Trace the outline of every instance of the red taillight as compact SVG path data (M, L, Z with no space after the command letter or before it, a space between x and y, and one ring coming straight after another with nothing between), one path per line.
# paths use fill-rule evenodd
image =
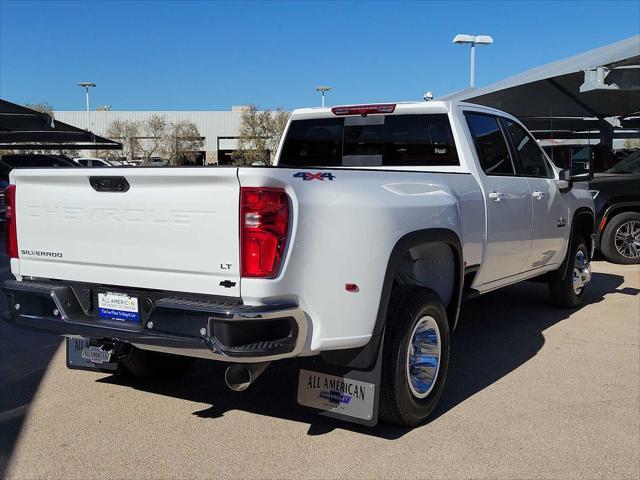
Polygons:
M396 104L377 104L373 105L340 106L331 108L332 114L339 115L360 115L365 116L369 114L384 114L393 113L395 110Z
M241 253L241 269L243 277L273 277L277 275L281 262L287 237L289 217L289 198L283 189L260 187L242 187L240 198L240 231Z
M4 190L5 203L6 207L5 214L5 240L6 254L11 258L18 258L17 230L16 229L16 220L15 201L16 189L15 185L10 185Z

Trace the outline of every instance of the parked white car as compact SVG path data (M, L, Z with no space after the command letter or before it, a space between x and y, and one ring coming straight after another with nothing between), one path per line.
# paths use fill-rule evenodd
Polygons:
M80 157L72 159L77 163L82 166L89 167L112 167L113 165L107 161L103 159L99 158L85 157Z
M246 388L272 361L292 357L309 357L299 372L298 401L301 405L370 425L380 419L410 427L424 422L439 401L447 374L451 338L462 300L534 277L549 283L552 301L560 307L579 307L589 280L594 228L594 203L585 183L572 180L568 171L556 169L520 122L504 112L469 104L432 101L428 102L299 109L292 114L273 167L239 167L154 169L138 168L13 170L10 177L8 247L14 279L4 283L11 324L70 337L68 366L109 371L120 369L139 375L177 374L187 368L195 357L230 362L225 381L237 391Z

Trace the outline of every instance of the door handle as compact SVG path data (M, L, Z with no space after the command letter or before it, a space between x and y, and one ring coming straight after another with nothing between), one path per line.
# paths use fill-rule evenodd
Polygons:
M532 194L533 198L535 198L539 200L543 199L545 195L545 193L541 191L534 191Z
M491 199L495 202L500 202L504 196L505 195L501 192L497 192L493 191L495 192L490 192L488 196Z

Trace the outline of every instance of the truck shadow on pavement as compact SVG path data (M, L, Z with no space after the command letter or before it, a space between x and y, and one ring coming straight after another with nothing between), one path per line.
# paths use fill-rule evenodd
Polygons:
M551 326L568 318L575 311L556 308L550 303L546 284L527 282L484 295L463 305L459 326L453 336L452 351L447 383L441 402L429 421L432 422L472 396L510 373L535 356L545 343L543 332ZM96 381L131 387L141 390L212 405L205 409L193 413L200 418L215 419L223 417L226 412L236 410L285 419L309 424L308 435L321 435L340 428L388 439L397 439L412 430L384 424L369 428L325 418L304 410L296 404L297 371L294 360L273 363L247 391L239 393L228 390L224 384L223 377L226 366L219 362L200 361L182 378L160 382L135 379L119 376L109 376ZM625 279L618 275L595 273L582 308L603 301L605 296L611 294L637 295L640 291L633 288L619 288Z
M60 344L61 340L58 336L37 333L15 328L0 321L0 479L4 477L5 472L29 409L34 397L54 355ZM8 260L6 256L0 256L0 282L9 277ZM6 312L6 304L4 295L0 295L0 316ZM0 249L4 251L4 246L0 243Z

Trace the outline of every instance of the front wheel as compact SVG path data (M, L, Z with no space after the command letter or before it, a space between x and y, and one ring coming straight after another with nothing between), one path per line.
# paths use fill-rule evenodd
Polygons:
M449 358L449 339L450 335L446 312L441 300L433 291L422 288L414 288L397 293L392 300L385 331L380 399L380 418L385 422L403 426L415 426L423 423L436 407L442 393L447 373Z
M591 279L591 269L588 249L584 238L577 234L573 236L571 243L568 260L569 263L563 272L558 272L557 278L549 283L549 289L551 298L554 304L563 308L575 308L581 305L584 295L585 288Z

